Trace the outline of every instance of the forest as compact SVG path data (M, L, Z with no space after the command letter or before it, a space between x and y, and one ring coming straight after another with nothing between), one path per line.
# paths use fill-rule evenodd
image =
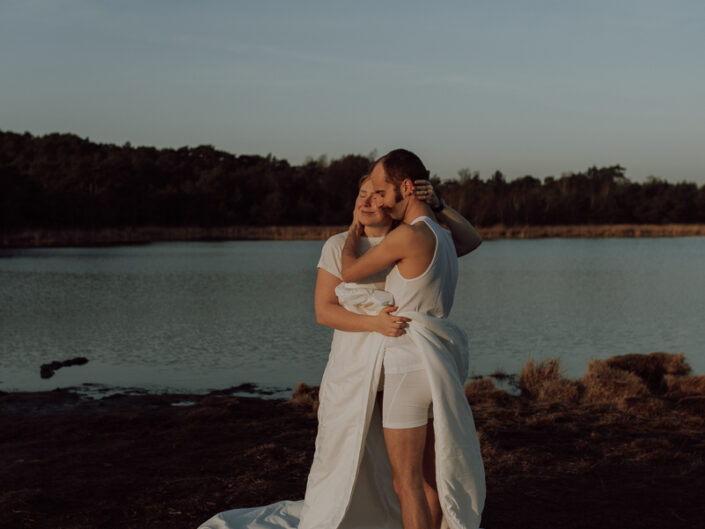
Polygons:
M373 157L350 153L337 159L309 159L299 166L269 155L236 155L208 146L168 148L121 146L95 143L72 134L50 134L42 136L0 131L0 230L7 232L22 229L88 229L148 226L247 226L343 225L349 222L360 176L367 172ZM651 176L643 184L626 179L624 166L616 165L540 178L529 175L508 182L499 170L486 179L469 169L461 169L454 179L431 178L446 201L479 227L498 225L513 226L545 225L705 223L705 187L685 182L673 183Z

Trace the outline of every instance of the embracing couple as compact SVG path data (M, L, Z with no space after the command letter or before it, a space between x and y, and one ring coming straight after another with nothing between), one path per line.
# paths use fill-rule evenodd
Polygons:
M361 183L349 232L332 236L322 248L314 304L318 322L336 329L319 393L318 430L314 457L303 501L282 501L268 506L222 512L201 525L202 529L477 529L485 498L484 472L473 417L462 388L468 373L467 338L462 330L446 319L452 306L458 275L457 258L475 249L481 240L469 222L438 199L427 181L428 172L419 158L408 150L396 149L376 161Z

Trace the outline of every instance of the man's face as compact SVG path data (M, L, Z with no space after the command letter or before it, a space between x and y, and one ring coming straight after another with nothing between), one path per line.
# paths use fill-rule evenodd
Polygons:
M390 217L385 213L377 202L373 185L369 177L361 186L356 200L355 207L358 210L360 223L364 226L385 226L391 223Z
M370 178L378 205L381 206L382 210L395 220L399 220L403 219L407 204L407 200L402 197L399 189L392 183L387 181L386 173L381 162L376 164L370 174Z

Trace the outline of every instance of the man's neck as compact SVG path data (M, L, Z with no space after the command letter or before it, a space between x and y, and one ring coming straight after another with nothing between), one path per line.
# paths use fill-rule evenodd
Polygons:
M415 219L421 216L427 216L433 219L434 217L433 213L429 206L425 202L412 198L410 200L403 219L404 223L408 224Z

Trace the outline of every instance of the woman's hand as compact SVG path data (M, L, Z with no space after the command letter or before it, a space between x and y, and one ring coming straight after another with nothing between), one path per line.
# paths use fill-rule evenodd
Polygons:
M399 337L406 333L406 328L411 320L405 317L392 315L391 313L397 310L398 306L389 306L381 310L374 318L374 331L386 336L393 337Z
M420 179L414 181L414 191L416 198L427 203L432 208L440 206L440 198L436 194L432 184L427 180Z
M349 229L349 231L361 236L364 235L364 225L360 221L360 214L359 210L356 206L353 211L353 219Z

